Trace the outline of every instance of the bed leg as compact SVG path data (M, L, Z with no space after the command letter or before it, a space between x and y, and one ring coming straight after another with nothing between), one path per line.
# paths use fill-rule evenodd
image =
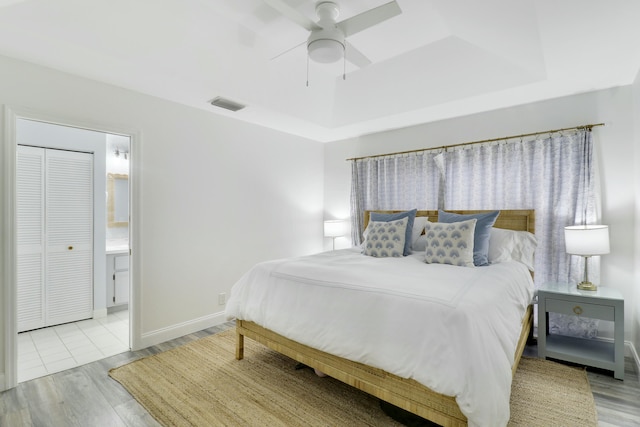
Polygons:
M242 360L244 356L244 335L243 335L238 331L237 331L236 352L236 359L238 360Z

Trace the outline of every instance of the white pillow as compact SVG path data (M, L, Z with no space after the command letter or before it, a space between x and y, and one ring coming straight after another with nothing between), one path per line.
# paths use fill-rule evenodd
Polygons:
M490 232L488 259L491 264L514 260L522 263L527 266L530 271L534 271L534 255L537 244L536 236L526 231L519 231L502 229L493 227Z
M450 223L437 223L427 222L425 229L427 244L425 252L425 263L433 263L448 264L457 266L474 267L473 251L474 247L474 235L477 219L474 218L469 220Z
M412 251L416 251L425 250L425 247L422 247L422 249L416 249L415 247L425 228L426 224L428 221L428 217L415 217L412 232L412 241L411 247Z
M412 249L413 252L424 252L426 249L427 243L427 239L426 235L422 235L418 237L418 238L414 243Z
M374 221L369 223L367 229L368 231L365 240L363 254L376 257L403 257L405 244L406 230L408 219L406 217L399 220L394 220L386 222L380 222Z

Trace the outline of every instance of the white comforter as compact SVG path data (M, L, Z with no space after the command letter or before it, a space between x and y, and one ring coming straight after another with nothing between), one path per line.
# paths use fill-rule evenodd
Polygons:
M515 349L521 328L521 320L533 295L533 282L526 267L516 261L475 268L423 263L421 254L400 258L375 258L362 255L358 249L346 249L309 256L260 263L243 276L232 288L226 311L228 319L236 318L251 321L298 342L341 357L383 369L404 378L412 378L439 393L456 397L456 401L472 426L505 426L509 419L509 402Z

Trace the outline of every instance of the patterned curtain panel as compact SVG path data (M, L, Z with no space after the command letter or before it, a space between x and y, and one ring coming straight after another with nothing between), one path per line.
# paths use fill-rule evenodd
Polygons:
M365 210L384 210L437 209L439 196L441 176L433 160L442 150L432 150L354 160L352 164L351 210L352 240L354 245L361 244L362 238L363 214Z
M583 270L565 251L564 238L564 227L568 225L596 223L598 210L591 131L581 131L563 135L558 135L526 141L512 140L450 148L436 159L444 175L444 209L536 209L536 234L538 241L535 270L536 283L577 281Z

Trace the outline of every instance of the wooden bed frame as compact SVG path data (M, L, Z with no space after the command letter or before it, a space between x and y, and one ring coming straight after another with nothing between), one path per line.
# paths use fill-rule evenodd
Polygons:
M262 327L252 322L237 319L236 324L237 339L236 350L236 359L241 360L244 355L244 336L250 338L297 361L323 372L332 377L412 413L443 426L467 426L467 420L460 410L454 397L440 394L411 379L405 379L378 369L329 354L296 342ZM533 210L502 210L496 221L494 227L535 232L535 214ZM533 308L529 306L522 320L522 329L516 349L512 374L514 375L533 325L532 320ZM418 216L427 216L432 221L437 221L438 211L418 211ZM487 211L447 211L463 214L489 212ZM364 218L364 228L368 224L369 212L367 211ZM400 211L376 211L384 213L392 213Z

